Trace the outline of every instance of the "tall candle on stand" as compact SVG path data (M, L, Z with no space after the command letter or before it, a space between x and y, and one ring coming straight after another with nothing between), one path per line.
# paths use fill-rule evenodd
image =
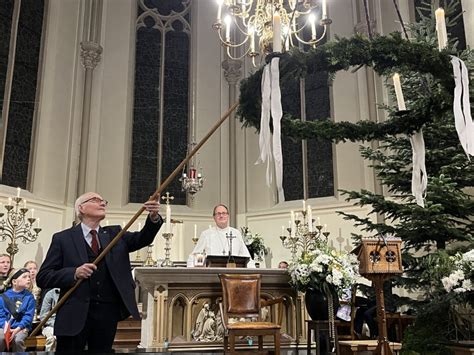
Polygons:
M393 80L396 97L399 111L403 111L407 109L406 108L402 90L401 86L400 77L398 73L393 74Z
M230 34L231 18L228 14L225 18L225 40L230 43Z
M281 19L280 15L278 11L275 11L273 18L273 52L281 52L282 48L281 39Z
M198 238L197 237L197 226L198 225L194 224L194 239Z
M311 27L311 38L312 40L316 40L316 17L312 12L309 16L308 20L309 20Z
M293 236L294 236L295 232L295 216L294 211L290 211L290 225L291 231L290 235Z
M313 232L312 214L312 210L310 205L308 205L307 210L308 226L308 230L309 232Z
M253 27L249 27L250 41L250 53L254 53L255 51L255 29Z
M218 0L218 7L217 18L217 22L220 23L221 21L222 7L224 0Z
M171 207L170 205L166 205L166 227L165 232L167 233L171 233Z
M322 0L322 19L326 19L327 17L327 0Z
M305 200L302 201L303 207L303 211L307 210L306 209L306 204Z
M438 42L438 47L440 51L446 47L447 45L447 32L445 18L445 14L444 9L440 8L438 8L435 12L436 23L436 27Z
M19 187L17 187L17 192L16 197L19 198L20 196L21 188Z

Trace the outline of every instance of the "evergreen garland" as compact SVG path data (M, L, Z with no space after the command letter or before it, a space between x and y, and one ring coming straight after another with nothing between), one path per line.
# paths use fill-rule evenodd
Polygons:
M412 103L409 111L389 112L389 119L384 122L361 121L354 123L344 121L335 123L329 120L301 122L300 118L287 113L282 118L282 134L296 139L323 138L336 142L345 141L366 141L400 133L410 134L419 129L426 123L436 117L441 117L447 112L452 111L452 102L454 83L448 50L440 52L429 43L405 41L398 32L387 36L377 36L371 41L359 35L349 38L338 38L306 53L294 50L287 54L280 55L280 78L282 85L290 78L327 71L332 79L338 70L348 70L352 67L363 65L371 67L380 75L389 75L396 72L407 78L414 73L430 74L432 83L438 89L431 92L430 98ZM240 103L237 114L245 126L251 126L259 130L261 106L261 80L263 69L260 69L241 83L240 90Z

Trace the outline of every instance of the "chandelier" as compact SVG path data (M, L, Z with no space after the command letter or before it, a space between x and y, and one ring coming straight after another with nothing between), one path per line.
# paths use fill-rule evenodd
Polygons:
M218 0L217 20L212 26L217 31L222 45L226 47L228 56L233 59L240 59L248 55L255 62L255 58L261 53L265 55L274 52L288 51L293 46L308 45L313 47L325 37L328 27L332 21L328 18L326 0ZM243 53L240 57L232 55L232 48L243 48ZM319 26L322 26L322 31L317 32L317 20L320 14ZM230 36L233 30L236 36Z
M200 168L196 165L196 161L193 156L189 165L184 167L182 174L179 180L181 184L182 191L185 191L191 195L191 198L193 198L195 194L201 190L203 186L204 182L204 178L202 174L202 168ZM189 146L189 151L192 151L197 144L193 141Z

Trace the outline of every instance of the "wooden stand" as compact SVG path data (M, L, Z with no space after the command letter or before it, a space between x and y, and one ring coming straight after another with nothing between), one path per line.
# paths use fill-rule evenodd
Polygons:
M377 347L375 351L376 354L392 355L394 354L388 340L384 299L383 282L392 275L403 273L401 258L401 239L397 238L362 238L362 244L356 250L360 264L359 270L361 275L372 281L372 284L375 289L377 309L377 318L379 334Z

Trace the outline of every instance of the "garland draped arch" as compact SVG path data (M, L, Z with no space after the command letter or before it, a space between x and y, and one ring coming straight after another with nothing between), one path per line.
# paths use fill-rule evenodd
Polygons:
M435 44L412 42L403 39L400 33L396 32L386 36L378 36L370 40L359 35L349 38L339 38L307 52L294 51L280 55L280 68L281 86L290 78L301 77L317 72L328 72L331 81L338 71L360 66L368 66L381 76L387 76L396 72L406 77L415 73L432 75L430 80L438 89L431 92L430 98L414 101L407 111L397 111L386 107L389 119L381 123L365 120L354 123L343 121L335 123L331 119L301 122L300 118L287 113L282 116L282 134L295 139L323 138L334 142L355 141L368 141L402 133L409 135L417 131L426 123L431 121L436 117L441 117L452 110L454 83L448 50L439 52ZM240 103L237 114L244 125L260 129L261 95L261 80L263 69L260 69L240 83Z

